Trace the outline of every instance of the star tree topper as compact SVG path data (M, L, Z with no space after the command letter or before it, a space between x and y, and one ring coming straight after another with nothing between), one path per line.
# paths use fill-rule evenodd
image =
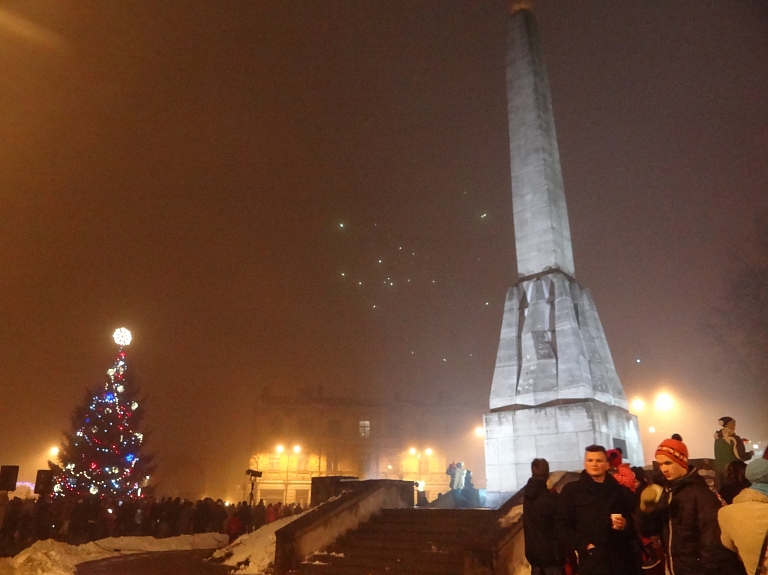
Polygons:
M116 329L113 335L114 340L119 346L123 347L129 345L132 339L131 334L129 330L123 327Z

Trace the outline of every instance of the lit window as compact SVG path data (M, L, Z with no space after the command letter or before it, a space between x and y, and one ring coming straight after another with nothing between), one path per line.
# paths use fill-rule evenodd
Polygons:
M278 470L280 470L280 457L279 455L277 456L270 456L269 459L268 465L268 469L273 471Z
M370 438L370 430L371 428L370 421L359 421L359 435L364 438Z

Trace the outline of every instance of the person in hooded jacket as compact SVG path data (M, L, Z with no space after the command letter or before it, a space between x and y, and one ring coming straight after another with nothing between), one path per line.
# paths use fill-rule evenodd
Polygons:
M640 533L646 536L660 535L664 548L667 572L676 575L745 575L744 569L737 555L721 545L717 516L722 504L721 500L698 473L695 467L689 466L687 446L683 442L667 438L656 449L656 460L665 479L664 486L652 485L641 492L639 512L637 518Z
M733 504L719 509L718 519L721 530L721 541L729 549L738 553L750 575L755 574L768 575L768 564L766 546L768 539L768 461L762 458L753 461L746 467L746 478L751 482L751 486L741 491L733 500Z
M534 459L531 464L532 476L525 487L523 503L523 525L525 549L525 555L532 568L531 575L561 575L564 571L565 558L555 536L555 518L557 510L558 494L549 490L547 484L550 474L549 465L546 459Z
M556 519L556 531L561 544L577 552L579 575L636 575L641 572L639 542L634 527L632 493L618 483L614 477L608 473L610 466L605 448L596 444L586 447L584 467L579 479L565 485L561 491Z

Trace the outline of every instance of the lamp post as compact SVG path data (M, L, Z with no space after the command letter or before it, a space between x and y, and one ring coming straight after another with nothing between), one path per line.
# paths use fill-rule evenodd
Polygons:
M286 469L284 485L284 504L287 505L289 481L290 453L286 453ZM301 447L298 445L293 446L293 451L297 456L297 473L298 471L298 455L301 451ZM277 445L276 447L276 451L280 456L285 450L284 445Z

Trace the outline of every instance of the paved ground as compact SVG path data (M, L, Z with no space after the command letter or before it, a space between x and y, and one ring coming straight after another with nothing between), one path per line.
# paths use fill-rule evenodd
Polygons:
M203 559L211 555L214 550L198 550L196 551L181 551L134 554L111 558L79 564L76 571L77 575L225 575L234 568L204 561Z

